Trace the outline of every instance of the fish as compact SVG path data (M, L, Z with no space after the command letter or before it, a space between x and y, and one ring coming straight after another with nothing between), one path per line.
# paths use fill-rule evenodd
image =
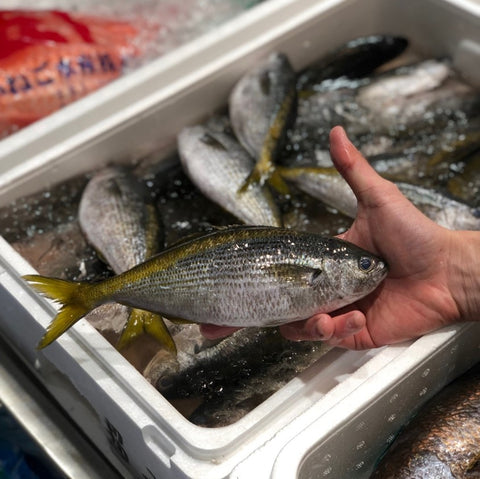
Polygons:
M318 199L328 206L351 218L355 218L357 209L357 202L356 198L348 184L334 167L301 166L299 167L278 167L279 174L288 181L296 185L298 189Z
M445 387L423 406L419 411L401 431L379 463L371 478L375 479L440 478L446 479L463 478L480 478L480 365L478 364Z
M149 202L145 191L140 183L126 168L118 166L101 169L93 176L83 191L79 206L78 217L81 228L89 242L116 274L122 273L141 263L162 249L163 228L153 204ZM172 352L176 352L175 345L161 316L139 309L132 309L117 345L121 350L144 332L150 335Z
M402 193L418 208L428 217L440 225L450 229L461 230L480 230L480 208L471 207L464 203L448 197L439 192L432 189L406 183L397 182L396 184Z
M326 353L331 347L319 342L309 341L296 342L285 339L277 328L244 328L215 343L199 349L180 348L176 358L167 358L162 350L153 358L144 374L164 397L175 404L180 400L196 401L194 409L186 412L188 419L195 424L210 427L217 427L231 424L239 419Z
M178 136L178 151L184 171L191 180L204 195L224 208L246 224L270 226L282 226L281 214L272 194L266 185L253 184L243 195L237 193L250 173L254 165L254 160L250 155L238 142L234 136L225 131L216 131L203 124L184 128Z
M23 11L0 11L0 133L4 136L26 126L118 78L122 73L128 59L138 57L143 52L136 44L135 39L139 33L138 27L131 22L78 14L71 14L60 11Z
M115 302L161 314L168 319L240 327L259 326L274 326L307 318L317 313L333 311L367 295L377 287L386 276L388 268L383 260L351 243L335 238L281 228L253 226L237 226L214 231L173 246L125 272L97 283L67 281L35 275L24 276L24 280L37 291L63 306L49 326L39 345L40 348L47 346L91 310L104 303Z
M370 35L372 36L361 37L351 40L321 58L316 62L310 65L297 75L297 90L315 90L323 81L340 77L353 78L360 78L372 74L376 68L393 59L405 51L409 43L405 37L388 35Z
M480 94L455 74L448 61L431 59L400 67L375 75L369 79L368 84L357 82L346 86L326 88L307 97L299 97L296 119L295 123L288 133L288 142L285 148L287 159L281 163L292 162L287 157L302 159L328 149L328 132L336 125L342 125L355 143L367 147L371 142L381 148L374 153L370 150L368 154L401 154L409 150L423 150L431 155L432 144L442 139L445 134L467 129L470 122L480 116Z
M357 204L356 197L347 183L335 168L323 168L311 166L313 167L279 167L278 171L286 180L294 183L299 189L316 198L331 207L352 218L356 218ZM480 209L448 197L440 192L432 189L404 182L394 182L402 194L427 216L438 224L447 228L459 230L467 229L472 230L480 230Z
M285 184L279 175L275 175L275 160L284 144L287 130L294 121L297 106L296 75L286 55L282 53L274 52L266 60L245 74L235 85L229 97L229 114L233 130L238 140L256 161L255 166L241 188L241 192L245 191L251 183L259 183L263 185L267 180L278 190L285 193L288 191Z

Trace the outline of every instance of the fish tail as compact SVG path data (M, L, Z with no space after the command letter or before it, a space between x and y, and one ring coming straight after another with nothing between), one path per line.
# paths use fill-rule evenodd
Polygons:
M281 194L286 195L290 195L290 190L281 173L281 172L276 169L272 174L268 180L269 185Z
M289 188L282 176L274 167L270 167L267 171L257 165L252 171L246 179L243 184L238 190L238 194L242 194L246 192L251 185L258 184L262 186L266 182L278 192L284 195L289 195L290 193Z
M262 182L262 174L261 170L256 167L255 167L245 180L241 187L239 188L238 193L239 194L243 194L249 189L251 185L257 184L261 184Z
M124 348L138 337L145 333L152 337L165 347L169 351L175 355L177 352L176 346L170 333L164 322L163 318L159 315L148 311L137 309L132 309L128 320L117 344L117 348L120 350Z
M89 284L56 279L37 275L27 275L22 278L27 281L34 289L56 302L61 304L61 308L57 315L48 326L45 333L37 347L38 349L42 349L50 344L90 311L100 304L98 295L95 292L94 288Z

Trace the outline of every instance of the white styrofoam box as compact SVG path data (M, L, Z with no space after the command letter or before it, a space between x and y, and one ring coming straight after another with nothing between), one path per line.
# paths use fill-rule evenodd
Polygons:
M333 350L234 425L212 430L194 426L180 415L152 386L83 319L57 341L41 352L34 350L44 328L55 315L54 307L23 284L20 276L33 270L5 241L0 241L0 333L7 337L66 410L125 476L129 472L142 477L276 477L364 477L396 429L413 409L441 388L449 380L480 359L480 323L457 325L404 344L363 352ZM160 148L165 151L173 147L176 133L185 125L200 120L226 101L229 91L239 76L272 50L284 50L298 69L349 39L366 34L387 33L407 35L418 52L428 55L448 54L462 72L479 85L480 5L471 0L277 0L263 3L211 33L179 49L0 142L0 205L5 205L12 200L112 160L136 158Z

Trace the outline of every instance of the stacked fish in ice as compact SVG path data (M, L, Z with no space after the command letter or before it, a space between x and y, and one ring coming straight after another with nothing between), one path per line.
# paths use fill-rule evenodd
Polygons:
M276 53L249 72L236 84L230 96L229 117L212 118L204 124L185 128L178 137L179 154L186 173L203 193L246 223L278 225L283 221L274 202L270 188L284 194L289 192L287 182L350 217L356 214L356 199L347 184L332 167L328 152L328 133L333 126L339 124L345 127L349 136L382 175L395 181L403 193L428 216L441 225L455 229L480 229L480 214L478 200L479 181L465 188L457 173L474 162L478 163L480 95L455 74L447 61L430 59L375 72L384 63L400 54L407 46L406 39L387 36L375 36L355 40L296 75L285 54ZM452 198L445 194L448 190L459 198Z
M86 178L61 188L59 196L50 191L32 200L38 206L31 211L23 242L13 235L19 224L5 224L3 231L42 274L79 279L102 279L108 275L80 235L76 217L79 193L83 191L79 218L85 235L117 274L154 254L152 229L158 232L158 216L151 215L153 202L163 222L167 247L190 233L205 232L205 227L239 223L272 226L287 225L329 236L349 226L349 216L334 214L332 208L352 217L355 213L355 198L329 161L327 135L333 124L343 124L352 138L382 174L396 181L408 197L434 210L425 213L451 227L479 228L475 208L479 208L480 169L478 165L480 140L476 131L479 95L456 76L445 61L431 60L378 73L373 71L406 47L406 40L381 35L351 42L310 68L296 74L284 54L274 54L243 77L231 92L229 116L219 114L202 125L188 127L179 134L179 152L183 169L197 186L191 184L178 164L139 165L135 172L112 168L99 172L84 189ZM287 342L275 329L244 329L215 344L200 337L197 325L167 324L168 332L160 318L137 321L125 308L121 314L114 312L88 319L115 345L126 321L127 327L123 342L145 330L160 342L143 335L122 352L173 402L180 400L185 414L197 423L211 426L229 423L242 416L325 352L319 344ZM23 198L2 219L17 222L27 203ZM170 334L179 351L175 358L159 342L172 345ZM78 196L65 201L65 192L78 191ZM444 196L448 191L463 203ZM66 262L52 259L57 252ZM43 251L33 253L35 242ZM58 221L64 209L65 224ZM134 176L142 176L141 185ZM84 251L79 262L77 252ZM405 89L394 85L397 80ZM162 246L154 239L157 250ZM107 248L119 248L112 253Z

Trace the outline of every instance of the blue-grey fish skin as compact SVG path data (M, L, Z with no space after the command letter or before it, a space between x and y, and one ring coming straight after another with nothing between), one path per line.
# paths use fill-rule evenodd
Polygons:
M364 250L342 240L280 228L254 227L237 227L218 231L173 247L125 273L98 284L99 297L102 302L114 301L160 313L167 317L181 318L195 322L243 327L254 326L273 326L307 318L318 312L330 312L364 297L376 288L387 274L387 266L381 259Z
M184 128L178 136L178 149L182 165L185 172L191 180L204 195L224 208L246 224L270 226L282 226L282 221L280 211L274 200L273 196L266 185L252 184L250 188L240 195L238 191L245 181L254 166L254 160L246 150L229 133L203 125Z
M118 167L108 167L98 172L88 183L83 193L79 207L79 223L88 240L107 262L117 275L144 261L149 257L162 249L162 227L152 206L147 203L145 195L136 179L124 168Z

